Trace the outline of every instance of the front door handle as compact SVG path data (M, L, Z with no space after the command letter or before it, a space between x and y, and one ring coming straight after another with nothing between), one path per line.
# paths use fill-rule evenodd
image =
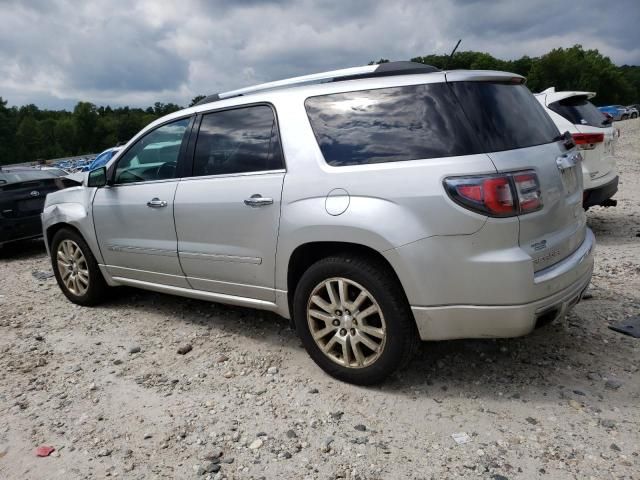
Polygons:
M147 206L153 208L158 208L165 207L169 204L167 202L158 198L153 198L152 200L147 202Z
M259 194L254 194L249 198L244 200L245 205L253 207L257 207L269 205L273 204L273 199L271 198L263 197Z

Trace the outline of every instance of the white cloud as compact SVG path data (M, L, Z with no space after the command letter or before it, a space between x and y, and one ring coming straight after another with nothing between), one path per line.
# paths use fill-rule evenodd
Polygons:
M276 0L271 1L241 0L160 2L151 0L138 0L132 5L124 0L81 2L66 0L20 2L7 0L0 2L0 94L12 104L35 103L49 108L70 107L79 99L101 104L145 106L157 101L187 104L193 96L237 88L253 83L365 63L376 58L406 59L431 53L448 53L459 37L463 39L461 50L481 50L503 58L539 55L555 47L580 43L586 48L597 48L617 63L640 64L640 36L637 21L640 16L640 4L635 0L622 0L604 6L597 0L583 1L571 6L551 0L532 0L526 3L501 1L404 1Z

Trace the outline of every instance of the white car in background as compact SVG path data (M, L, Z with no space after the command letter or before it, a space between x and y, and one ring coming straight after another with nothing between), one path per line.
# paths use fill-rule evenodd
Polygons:
M618 177L614 152L615 143L619 135L619 130L613 127L610 120L589 101L597 94L593 92L569 91L557 91L552 87L534 96L544 107L561 132L568 131L572 136L583 157L582 167L584 188L583 207L587 209L592 206L615 206L618 202L612 199L618 188Z

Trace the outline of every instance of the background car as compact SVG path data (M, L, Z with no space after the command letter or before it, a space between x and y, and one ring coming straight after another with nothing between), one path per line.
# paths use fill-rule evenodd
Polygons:
M595 96L595 92L567 91L558 92L552 87L534 96L544 106L547 112L561 132L568 131L572 136L583 157L582 166L583 182L584 186L583 207L588 208L595 205L612 206L617 203L610 198L617 192L618 178L614 153L614 145L618 135L617 130L611 126L611 121L588 100Z
M122 147L112 147L102 152L98 155L89 163L82 168L81 171L90 171L105 165L116 153L120 151Z
M611 105L607 106L597 107L597 109L604 113L607 113L611 115L615 121L624 120L628 118L628 113L627 108L621 105Z
M47 194L51 192L78 185L77 182L59 175L54 171L26 167L20 168L0 169L0 246L10 242L38 237L42 236L40 216L42 212Z
M629 118L638 118L639 114L639 110L640 111L637 106L633 105L629 105L631 106L627 106L626 108L628 112Z

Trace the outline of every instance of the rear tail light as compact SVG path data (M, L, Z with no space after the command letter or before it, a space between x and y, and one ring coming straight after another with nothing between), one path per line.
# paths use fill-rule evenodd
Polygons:
M541 209L543 205L538 177L534 171L525 171L505 174L491 175L483 175L468 177L449 177L443 181L448 194L455 202L472 211L494 217L509 217L529 213Z
M579 133L572 135L575 143L580 150L591 150L595 149L598 143L604 143L604 133Z

